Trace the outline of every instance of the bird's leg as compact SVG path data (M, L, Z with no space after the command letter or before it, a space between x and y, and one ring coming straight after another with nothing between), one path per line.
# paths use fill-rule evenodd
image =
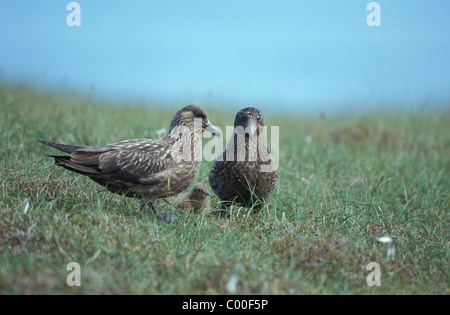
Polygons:
M177 214L172 211L169 211L171 212L161 214L157 213L159 219L167 223L172 223L178 220L179 220L179 218Z
M219 214L220 218L229 218L232 210L232 205L228 205L231 207L229 209L225 203L222 203L221 210L220 209Z
M140 210L145 214L147 214L150 208L154 212L156 212L156 210L154 206L153 201L148 201L150 202L142 202L141 205Z
M233 208L236 203L236 199L239 197L234 197L232 201L224 202L222 204L222 209L220 212L220 217L223 218L230 218L233 212Z
M149 201L142 201L140 209L144 214L147 214L150 208L155 215L156 213L157 218L167 223L172 223L178 220L179 218L174 212L164 213L162 214L157 211L154 206L153 201L153 200Z

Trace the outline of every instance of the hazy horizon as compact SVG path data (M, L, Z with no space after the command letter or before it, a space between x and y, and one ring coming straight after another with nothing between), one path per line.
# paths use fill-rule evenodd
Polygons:
M68 26L66 5L71 1L41 0L3 2L0 7L0 81L22 82L39 87L61 91L78 91L96 98L161 103L193 103L201 105L228 104L235 109L245 106L255 106L270 110L296 110L302 112L343 111L380 105L396 107L447 106L450 95L450 42L448 38L450 2L441 0L430 3L423 1L377 1L381 8L381 26L368 26L366 22L368 1L249 1L244 3L239 1L135 1L128 3L121 1L77 1L81 8L81 26Z

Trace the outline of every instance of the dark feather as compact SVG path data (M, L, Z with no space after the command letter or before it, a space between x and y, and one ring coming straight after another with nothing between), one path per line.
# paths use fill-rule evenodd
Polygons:
M68 145L60 144L52 142L41 140L36 140L38 141L49 146L64 152L67 153L72 153L77 151L81 146Z
M49 155L49 156L54 158L55 162L55 165L61 166L69 170L85 175L92 176L96 174L101 174L100 170L98 168L94 167L90 167L79 164L77 164L72 161L71 160L70 156L55 156Z

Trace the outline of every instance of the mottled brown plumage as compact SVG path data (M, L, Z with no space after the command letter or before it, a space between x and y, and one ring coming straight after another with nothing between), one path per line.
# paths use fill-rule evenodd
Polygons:
M253 209L260 209L265 201L266 202L276 187L278 182L278 176L268 152L266 143L263 134L264 119L261 113L258 109L249 107L243 109L236 114L234 125L234 134L227 146L226 150L218 157L209 174L209 183L213 191L220 199L224 208L228 205L234 203L240 204Z
M46 141L38 141L69 154L64 156L52 156L55 160L55 164L71 171L86 175L99 184L106 187L111 192L131 197L142 199L144 204L150 203L153 208L152 201L157 198L163 198L181 193L191 184L200 169L201 161L201 135L204 130L209 130L212 134L220 135L220 131L210 123L205 112L195 105L189 105L178 111L172 119L168 132L162 137L158 139L135 139L122 141L99 148L59 144Z
M178 195L173 202L174 205L179 208L186 211L192 211L196 212L201 209L210 210L209 193L206 184L202 183L197 183L191 188L190 192Z

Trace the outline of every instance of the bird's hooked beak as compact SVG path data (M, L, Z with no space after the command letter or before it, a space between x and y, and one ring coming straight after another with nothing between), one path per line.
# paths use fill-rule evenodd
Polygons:
M205 197L206 196L210 196L210 194L207 190L206 192L204 192Z
M252 139L256 133L256 127L253 123L249 123L251 124L248 124L246 128L245 127L245 131L249 134L250 139Z
M208 123L203 123L203 128L208 131L215 136L220 137L221 135L221 133L219 129L208 121Z

